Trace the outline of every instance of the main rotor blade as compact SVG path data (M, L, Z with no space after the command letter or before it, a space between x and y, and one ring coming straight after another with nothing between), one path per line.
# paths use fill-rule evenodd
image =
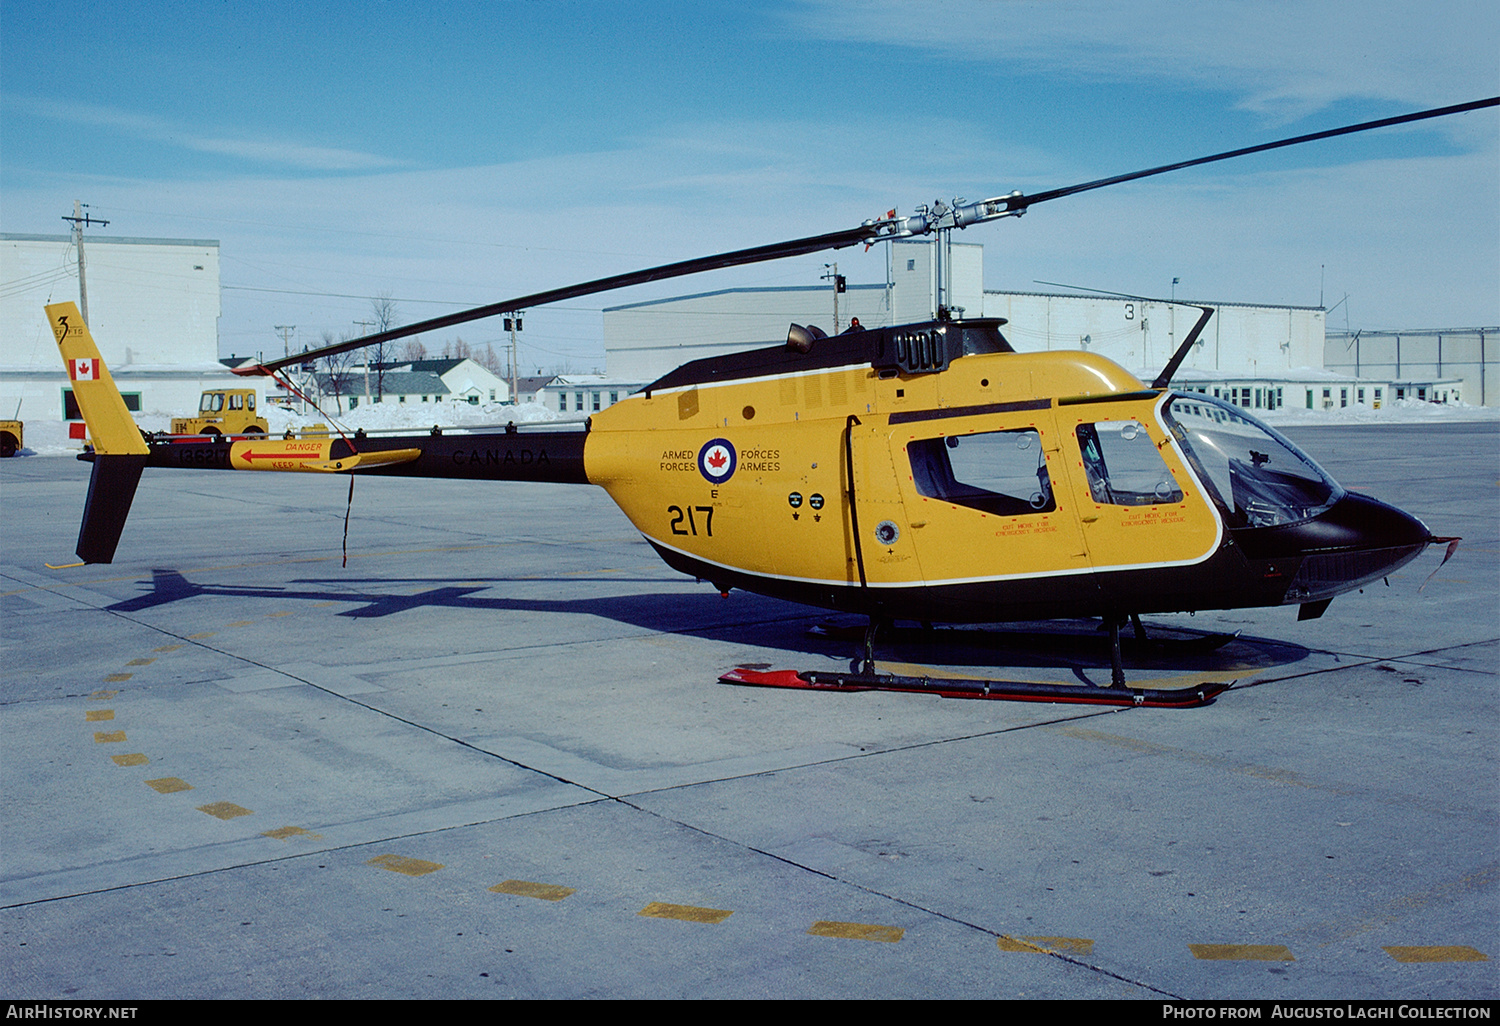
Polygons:
M708 271L840 248L874 240L880 229L872 222L852 229L683 261L541 292L435 318L248 367L235 371L247 375L268 374L289 365L311 362L317 359L471 321L639 284Z
M1304 143L1500 105L1500 96L1307 134L1033 194L1016 193L966 206L950 214L952 221L922 213L903 218L889 217L840 231L663 265L528 295L411 324L239 370L242 375L269 374L284 367L501 314L659 280L873 242L924 235L943 228L1017 215L1038 203L1177 170Z
M1470 111L1500 105L1500 96L1378 120L1289 138L1103 179L1015 198L1008 210L1022 209L1041 202L1185 168L1328 138Z

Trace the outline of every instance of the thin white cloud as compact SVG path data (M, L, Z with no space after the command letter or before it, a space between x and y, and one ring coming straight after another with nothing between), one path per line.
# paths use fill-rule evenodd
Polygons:
M107 128L132 137L205 153L227 156L259 164L323 172L376 171L400 166L402 162L381 156L352 150L304 145L291 141L233 137L207 133L157 117L100 105L21 96L6 96L6 106L16 112L63 122Z
M969 197L1064 185L1120 169L1087 165L1057 168L1057 159L971 136L957 149L917 147L888 160L848 161L846 152L818 144L825 127L807 122L722 122L678 126L615 151L550 156L478 167L160 181L53 176L18 182L6 191L8 228L48 225L76 194L123 234L221 238L225 284L287 290L283 293L226 290L222 328L228 349L276 343L269 326L296 323L304 332L340 331L367 313L368 303L338 297L390 292L400 298L474 305L641 267L843 228L889 209L967 193ZM1324 266L1330 303L1347 291L1362 327L1495 324L1500 231L1494 137L1472 152L1269 171L1256 164L1223 164L1046 204L1021 219L970 229L958 241L984 243L989 287L1029 290L1037 278L1156 295L1181 275L1184 295L1247 302L1316 303ZM857 248L670 282L572 304L582 308L737 285L815 285L827 260L862 284L885 279L884 252ZM568 354L596 352L597 342L570 339L598 333L597 313L545 307L527 318L530 343ZM408 321L439 312L423 303L402 308ZM465 339L486 339L490 326L464 330ZM876 126L854 123L852 135L872 137Z
M1083 81L1173 81L1240 94L1243 108L1292 119L1342 100L1363 99L1436 107L1500 93L1500 65L1495 44L1500 35L1500 7L1491 0L1441 0L1417 5L1405 0L1368 0L1355 6L1341 0L960 0L799 0L789 16L794 31L830 40L921 49L971 61Z

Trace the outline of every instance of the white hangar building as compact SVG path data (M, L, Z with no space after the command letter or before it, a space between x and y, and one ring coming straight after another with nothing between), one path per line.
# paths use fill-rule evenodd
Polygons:
M607 370L611 377L650 381L687 361L784 341L789 322L813 323L831 334L846 329L854 316L867 328L920 321L932 317L936 292L930 242L890 243L886 285L851 285L839 296L836 320L832 286L724 290L604 309ZM952 244L952 305L967 315L1006 318L1002 331L1018 352L1085 349L1106 356L1148 381L1160 371L1201 314L1192 304L1105 296L983 290L982 246ZM1302 401L1307 386L1325 387L1329 374L1323 369L1325 312L1322 308L1208 302L1217 311L1174 378L1174 384L1221 396L1246 407L1266 409Z
M197 409L202 389L216 387L252 387L219 362L220 270L218 241L86 236L84 248L91 332L131 411L190 413ZM28 421L77 419L71 389L46 318L45 304L79 300L76 252L71 235L0 234L0 412Z

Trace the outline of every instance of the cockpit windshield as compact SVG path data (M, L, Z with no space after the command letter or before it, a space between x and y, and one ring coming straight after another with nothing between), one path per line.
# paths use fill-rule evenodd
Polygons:
M1334 505L1344 494L1344 489L1290 441L1229 404L1200 395L1175 395L1164 410L1169 427L1198 475L1224 513L1230 526L1267 527L1307 520Z

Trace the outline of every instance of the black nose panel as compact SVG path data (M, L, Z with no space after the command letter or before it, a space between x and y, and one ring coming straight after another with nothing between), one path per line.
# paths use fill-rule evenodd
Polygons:
M1389 574L1416 556L1432 541L1432 535L1421 521L1388 504L1361 495L1347 494L1325 512L1304 522L1267 528L1235 529L1232 535L1246 557L1253 560L1303 557L1283 600L1288 603L1318 601L1352 589Z
M1324 553L1421 547L1432 541L1432 535L1421 521L1397 508L1364 496L1346 493L1338 502L1321 514L1306 521L1266 528L1242 528L1233 530L1233 537L1248 559L1265 559Z

